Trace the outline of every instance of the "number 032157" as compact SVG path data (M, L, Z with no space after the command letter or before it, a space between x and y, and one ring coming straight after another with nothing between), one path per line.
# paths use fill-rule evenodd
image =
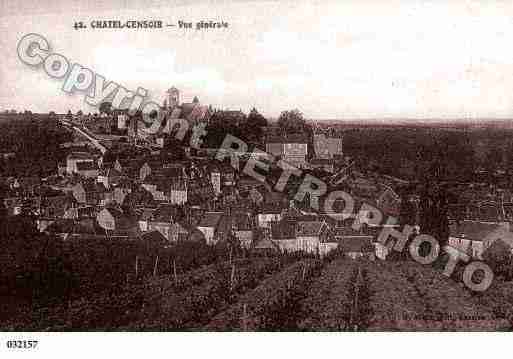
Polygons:
M37 348L38 344L38 340L8 340L6 343L7 348L10 349L33 349Z

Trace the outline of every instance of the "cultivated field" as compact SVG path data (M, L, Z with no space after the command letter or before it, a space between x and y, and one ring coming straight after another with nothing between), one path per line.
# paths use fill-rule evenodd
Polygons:
M276 257L240 259L207 265L179 275L148 277L140 282L127 284L121 292L102 294L91 298L72 301L66 307L42 308L31 316L29 323L7 327L6 329L31 330L65 330L208 331L427 331L510 330L513 316L513 284L497 282L487 292L478 294L471 292L460 283L445 277L436 269L409 261L373 261L338 258L328 260Z

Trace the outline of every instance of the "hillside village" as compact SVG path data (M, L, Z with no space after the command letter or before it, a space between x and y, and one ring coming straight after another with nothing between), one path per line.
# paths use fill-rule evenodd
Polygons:
M179 90L172 86L158 116L165 119L158 134L144 135L144 126L137 125L136 116L129 116L126 111L108 110L99 115L69 114L63 117L74 140L60 145L65 157L52 176L44 178L7 177L2 180L6 191L2 199L8 215L17 215L28 206L35 217L39 231L54 234L64 238L94 238L135 240L150 237L167 244L179 240L203 240L208 244L231 240L246 250L303 251L324 255L344 242L351 243L352 256L372 255L376 228L365 228L355 231L342 220L310 211L308 200L298 204L288 196L287 189L295 186L292 177L283 193L273 190L271 181L263 183L234 169L229 163L214 160L217 148L193 149L189 146L173 143L169 123L174 119L184 119L192 126L202 122L209 125L221 122L237 128L259 115L256 111L248 117L241 111L219 111L200 103L197 97L190 103L180 102ZM331 188L346 190L363 203L368 203L395 217L414 225L420 225L419 191L415 183L357 168L343 152L343 132L334 128L315 127L309 131L290 133L285 127L264 120L254 132L261 135L251 141L274 157L316 175L330 184ZM447 203L447 216L451 221L449 242L478 258L483 252L481 240L500 228L509 231L509 221L513 220L512 193L508 190L480 188L475 185L459 185L458 203ZM74 129L79 127L89 133L108 149L104 154L89 140Z
M513 192L508 188L488 183L438 183L432 186L382 173L360 163L344 152L344 131L337 127L315 122L307 122L297 110L283 112L278 121L270 121L253 109L247 114L240 110L220 110L201 104L197 96L190 102L181 102L179 89L172 87L158 112L147 114L111 109L109 103L103 103L98 114L49 114L48 119L31 121L48 121L66 140L56 144L54 164L40 169L41 176L16 173L17 150L3 152L2 202L4 223L23 223L3 230L7 238L32 226L36 230L19 238L36 238L37 248L44 242L59 253L67 253L58 268L45 269L64 275L55 289L73 305L95 284L99 293L116 291L118 301L127 290L131 304L137 294L145 297L154 290L139 292L141 282L170 275L175 289L203 266L221 265L229 283L233 287L237 270L273 274L293 259L303 281L321 270L317 261L343 260L327 267L321 277L351 268L346 279L353 289L379 282L377 268L382 266L394 276L409 278L411 271L377 262L395 257L389 249L376 239L385 226L399 230L406 224L436 236L441 242L455 248L476 260L500 260L494 267L503 278L511 279L511 251L513 247L510 224L513 219ZM216 156L226 134L240 137L252 148L258 148L270 155L269 173L262 182L231 165L230 158L220 161ZM329 214L314 208L309 194L299 201L295 197L305 175L311 175L327 183L330 191L345 191L355 199L354 211L348 215ZM207 134L201 147L191 145L189 133L182 141L176 140L176 129L171 125L179 120L185 121L191 128L204 123ZM397 220L393 225L387 222L355 226L359 209L364 203ZM279 160L301 170L302 176L291 176L278 192L280 173ZM208 323L212 315L197 322L173 324L175 329ZM160 118L158 131L150 133L144 124ZM236 153L242 165L252 156L249 151ZM435 184L438 169L434 166L430 180ZM21 270L10 262L14 276ZM78 284L70 284L68 277L78 278ZM347 328L357 325L345 317ZM216 302L220 310L229 304ZM236 261L246 263L236 270ZM487 251L496 253L492 259L487 255ZM52 284L40 278L38 283ZM321 209L326 198L320 197ZM184 294L182 300L192 300ZM111 264L109 255L116 258ZM344 203L335 203L335 209Z

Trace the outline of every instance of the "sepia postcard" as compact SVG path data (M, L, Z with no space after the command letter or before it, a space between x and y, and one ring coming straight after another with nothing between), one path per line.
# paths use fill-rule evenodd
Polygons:
M321 333L376 332L364 340L367 344L383 332L511 332L513 322L513 1L277 1L51 0L0 1L0 223L0 353L37 352L53 339L42 332L79 332L141 335L124 341L135 343L149 331L177 341L188 336L232 332L256 333L305 332L313 339ZM302 339L293 337L291 347L298 348Z

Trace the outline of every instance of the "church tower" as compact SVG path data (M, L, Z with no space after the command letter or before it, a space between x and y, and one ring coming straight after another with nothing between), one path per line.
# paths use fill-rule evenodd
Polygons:
M179 91L177 88L173 87L171 87L171 88L167 90L168 99L167 102L168 105L171 109L175 107L179 106L180 102L179 95Z

